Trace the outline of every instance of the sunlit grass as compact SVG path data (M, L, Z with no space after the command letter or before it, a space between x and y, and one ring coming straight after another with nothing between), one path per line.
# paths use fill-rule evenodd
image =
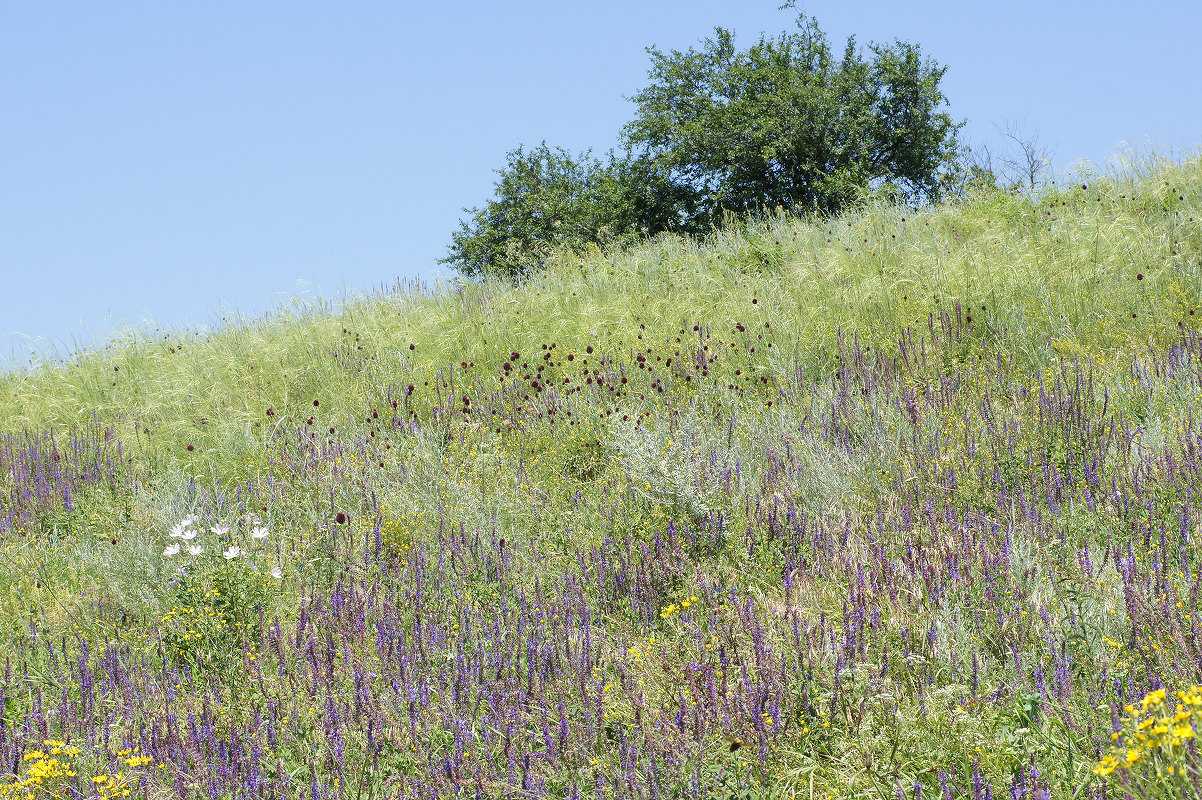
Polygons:
M706 797L884 797L1017 791L1118 797L1115 780L1153 763L1165 786L1197 786L1197 759L1179 745L1120 764L1111 749L1126 704L1202 682L1197 623L1202 368L1202 160L1133 164L1032 198L997 192L920 210L879 205L826 221L772 216L730 224L702 243L665 236L620 253L563 254L520 287L492 281L380 293L199 331L149 331L0 380L1 640L29 674L5 678L4 726L45 725L46 732L3 739L21 769L0 790L24 797L43 740L79 742L90 775L55 775L55 792L172 794L209 794L202 759L229 759L218 796L500 794ZM190 715L199 723L177 748L161 731ZM156 759L104 782L136 746ZM196 537L171 535L192 514Z

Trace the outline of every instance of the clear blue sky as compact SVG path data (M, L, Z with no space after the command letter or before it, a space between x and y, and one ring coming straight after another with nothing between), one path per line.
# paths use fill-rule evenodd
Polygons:
M720 26L735 30L740 46L794 28L795 11L779 11L780 0L648 0L480 2L73 2L0 0L0 365L26 362L29 347L54 343L61 354L104 337L118 325L175 327L218 324L223 313L258 315L299 295L332 298L406 277L449 277L437 264L465 207L484 204L507 151L523 143L607 150L634 112L626 97L647 85L647 46L686 50ZM838 49L851 33L862 43L907 39L949 68L943 84L952 115L969 123L964 133L971 142L999 146L998 128L1017 123L1051 149L1060 171L1086 158L1102 166L1126 143L1187 152L1202 142L1201 76L1196 51L1202 5L1194 0L1128 2L1016 0L1007 3L816 0L797 4L815 17Z

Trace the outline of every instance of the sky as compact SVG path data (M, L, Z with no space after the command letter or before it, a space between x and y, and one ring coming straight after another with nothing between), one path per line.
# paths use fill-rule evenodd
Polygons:
M1087 161L1102 170L1121 151L1190 154L1202 143L1201 71L1194 48L1202 10L1197 0L964 2L813 0L782 11L780 0L526 0L510 2L267 2L77 2L0 0L0 368L15 368L103 343L117 331L211 327L322 298L336 301L408 279L433 283L456 275L439 263L466 207L485 205L509 150L541 143L600 154L618 145L620 128L635 115L628 98L649 84L647 46L669 51L697 46L718 26L735 31L737 47L795 29L798 9L816 18L838 53L850 34L861 44L907 40L948 69L941 86L969 144L1004 150L1003 130L1018 130L1050 152L1054 169L1065 173Z

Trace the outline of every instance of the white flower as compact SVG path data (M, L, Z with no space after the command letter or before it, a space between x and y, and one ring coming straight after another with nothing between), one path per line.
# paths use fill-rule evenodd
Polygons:
M200 545L190 545L188 548L188 553L193 556L198 555L204 551L204 548Z
M242 553L242 550L236 546L232 545L223 552L223 554L226 560L234 558L238 556Z
M182 533L179 538L180 538L186 541L189 541L193 539L198 535L198 531L190 529L185 529Z
M279 567L275 567L269 572L273 577L278 580L282 579L282 569Z
M169 535L174 538L183 538L189 531L187 520L179 523L172 528Z
M223 536L229 533L229 527L219 523L210 529L212 533L218 536Z
M177 543L173 543L164 549L163 554L164 558L169 558L175 555L180 552L181 546Z
M196 514L187 515L181 523L186 527L198 522L199 522L199 518Z
M262 539L266 538L269 534L269 530L265 528L261 527L254 527L251 532L251 536L256 539Z

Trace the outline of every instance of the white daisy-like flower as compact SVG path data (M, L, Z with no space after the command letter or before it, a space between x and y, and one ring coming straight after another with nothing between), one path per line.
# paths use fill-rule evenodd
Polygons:
M163 554L164 558L169 558L179 553L180 552L181 546L177 543L173 543L164 549Z
M251 536L256 539L264 539L269 535L269 531L267 528L255 526L251 532Z
M172 527L169 535L174 538L183 538L188 531L190 533L187 520L185 520Z
M218 536L223 536L229 533L229 529L228 526L219 523L210 529L212 533Z
M223 552L224 558L228 560L237 557L243 552L239 547L232 545Z
M199 517L194 514L190 514L185 517L182 523L185 527L199 522Z
M180 538L186 541L189 541L193 539L198 535L198 531L191 529L186 529L181 533Z
M269 572L273 577L278 580L282 579L282 569L279 567L275 567Z
M193 556L199 555L204 552L204 548L200 545L190 545L188 548L188 553Z

